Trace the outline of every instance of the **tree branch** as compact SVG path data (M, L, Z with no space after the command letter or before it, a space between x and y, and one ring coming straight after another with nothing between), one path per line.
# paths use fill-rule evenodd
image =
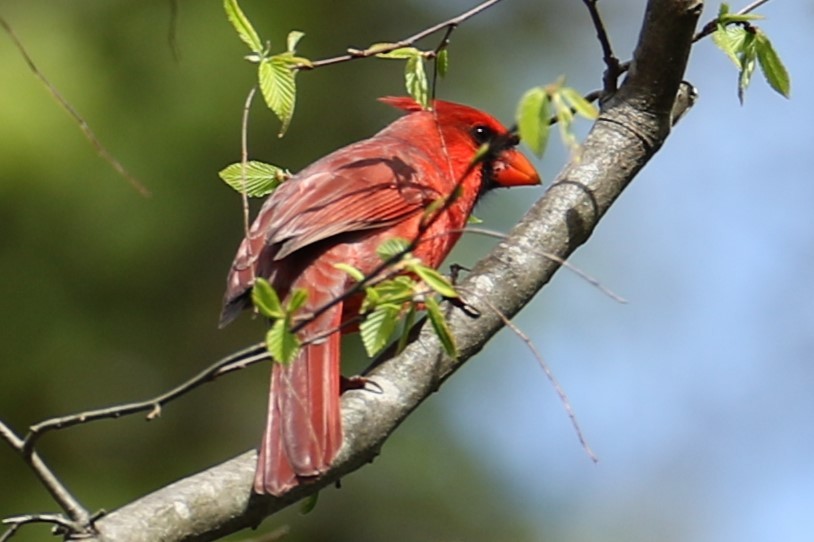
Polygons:
M31 426L25 438L18 447L10 439L6 439L13 447L18 448L27 459L35 453L34 448L39 439L47 432L66 428L102 419L111 419L148 411L147 420L159 417L164 405L182 396L196 388L234 370L238 370L257 362L268 360L269 356L265 348L265 343L258 343L229 355L206 368L191 378L168 391L150 399L87 411L81 413L48 419ZM0 430L4 427L0 421ZM1 430L0 436L5 436Z
M360 50L352 50L347 54L311 62L309 65L299 65L298 69L308 70L368 57L406 47L411 46L422 39L442 30L446 29L447 33L441 43L448 40L451 31L463 22L500 2L502 0L487 0L457 16L427 28L413 35L393 43L386 47L379 46Z
M40 522L54 523L62 526L74 533L88 533L91 521L91 515L68 490L36 452L24 454L24 442L4 423L0 420L0 439L4 440L15 450L22 453L27 463L58 505L64 510L68 518L50 514L40 515L36 514L3 519L2 523L11 526L7 534L3 536L0 540L10 537L21 525Z
M10 38L30 70L41 82L56 101L69 115L79 127L98 155L112 167L118 174L124 178L144 197L149 197L152 193L115 158L96 135L87 122L50 81L37 66L20 40L7 21L0 15L0 25Z
M603 215L646 163L653 157L670 132L671 112L685 68L696 23L702 7L702 0L650 0L631 69L619 90L609 101L584 143L580 157L567 165L556 181L503 242L475 268L461 286L475 294L470 297L482 316L474 320L459 311L452 311L449 322L459 344L460 359L448 359L433 332L425 327L416 339L400 355L379 365L367 376L381 388L378 392L351 390L342 399L345 442L332 470L307 485L299 486L280 498L254 496L251 492L256 456L252 451L166 487L113 512L97 521L97 542L208 541L240 529L257 525L264 517L332 483L374 459L386 439L415 408L469 358L476 354L505 323L479 299L486 299L502 314L514 316L551 278L561 265L542 253L566 258L587 240Z
M603 78L603 89L606 94L614 93L617 89L618 79L621 73L620 68L620 62L613 52L609 37L598 9L598 0L582 0L589 12L603 52L603 61L606 65L606 69Z

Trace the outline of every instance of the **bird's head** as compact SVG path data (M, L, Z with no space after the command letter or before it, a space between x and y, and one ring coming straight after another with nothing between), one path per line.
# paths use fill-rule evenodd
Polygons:
M539 176L534 167L526 157L516 149L519 139L517 135L511 132L496 119L490 115L477 109L465 105L439 100L434 100L430 111L435 117L444 140L450 147L467 149L470 161L478 155L478 161L484 164L485 179L489 188L537 185L541 182ZM408 112L416 112L425 111L412 97L382 97L379 101ZM479 150L487 145L485 155L479 155Z

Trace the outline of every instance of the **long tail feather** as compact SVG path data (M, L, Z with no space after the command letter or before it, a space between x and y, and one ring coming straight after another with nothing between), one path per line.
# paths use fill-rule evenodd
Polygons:
M300 479L319 475L327 470L337 455L342 441L340 406L340 334L336 331L320 342L306 345L297 359L286 365L274 363L272 371L267 427L260 447L254 485L255 493L280 495L297 485ZM341 321L342 308L341 303L330 309L309 327L318 327L325 330L337 330Z

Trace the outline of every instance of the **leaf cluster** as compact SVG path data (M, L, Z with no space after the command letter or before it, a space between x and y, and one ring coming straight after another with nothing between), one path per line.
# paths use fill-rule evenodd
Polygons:
M267 280L258 277L255 281L252 291L252 301L258 312L263 316L271 320L272 324L266 334L265 342L268 352L276 362L287 364L296 359L302 343L292 329L295 323L295 314L306 303L309 293L303 289L297 289L292 292L285 304L280 299L277 293Z
M359 329L363 344L369 356L375 356L388 345L404 316L406 329L412 327L418 311L425 310L435 331L448 355L457 357L457 347L443 314L437 297L448 298L459 298L458 294L449 280L438 271L424 264L409 252L409 242L400 238L392 238L378 247L377 254L384 263L393 262L385 276L374 281L352 265L340 263L334 266L349 275L354 281L367 284L364 289L364 298L360 308L361 321ZM295 289L284 303L267 280L257 277L252 290L252 301L259 314L272 322L265 339L267 351L276 362L287 364L295 360L304 342L295 333L296 326L314 316L300 312L309 297L305 289ZM398 349L404 348L407 334L403 333Z
M516 120L520 137L537 157L542 157L548 144L550 125L557 122L562 140L571 150L576 150L579 146L572 129L574 119L576 114L592 121L598 117L598 109L572 87L565 86L565 81L562 77L555 83L530 89L521 97L516 113Z
M393 49L396 44L390 43L379 43L369 46L368 52L380 50L385 52L374 53L377 58L405 60L404 78L406 91L425 109L430 107L430 98L428 78L425 67L425 63L428 59L435 58L437 74L442 78L446 75L448 68L448 50L444 48L439 51L423 51L415 47L401 47Z
M377 253L382 262L394 262L387 276L379 280L369 282L365 289L365 297L359 312L364 317L358 328L368 356L374 356L388 345L403 316L406 330L411 327L419 310L425 310L429 319L447 354L453 357L457 357L457 346L444 317L437 296L450 299L459 297L450 281L438 271L424 264L409 252L409 242L401 238L392 238L378 247ZM344 271L358 283L368 280L361 271L347 264L338 264L337 268ZM407 334L403 332L399 345L399 350L404 347Z
M310 67L313 63L307 58L296 55L296 47L304 33L295 30L288 34L286 51L272 55L268 44L264 45L251 23L239 7L237 0L224 0L224 6L227 16L243 42L247 44L251 52L245 59L258 64L258 77L260 90L267 105L281 121L280 138L284 135L293 116L296 97L296 75L301 67Z
M731 13L728 4L722 3L716 23L716 28L712 35L713 42L730 58L739 71L738 82L738 98L743 104L745 91L749 85L756 66L759 66L768 84L777 92L786 98L790 97L790 77L779 56L765 33L751 22L763 18L759 15L744 13Z

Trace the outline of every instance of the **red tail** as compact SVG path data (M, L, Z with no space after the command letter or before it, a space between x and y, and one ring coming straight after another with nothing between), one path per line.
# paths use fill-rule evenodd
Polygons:
M260 447L254 485L255 493L280 495L298 484L301 478L316 476L327 470L337 454L342 442L340 406L340 333L336 331L326 338L303 347L297 359L288 364L273 363L266 430ZM339 302L308 327L308 333L317 336L320 330L339 330L343 305Z

